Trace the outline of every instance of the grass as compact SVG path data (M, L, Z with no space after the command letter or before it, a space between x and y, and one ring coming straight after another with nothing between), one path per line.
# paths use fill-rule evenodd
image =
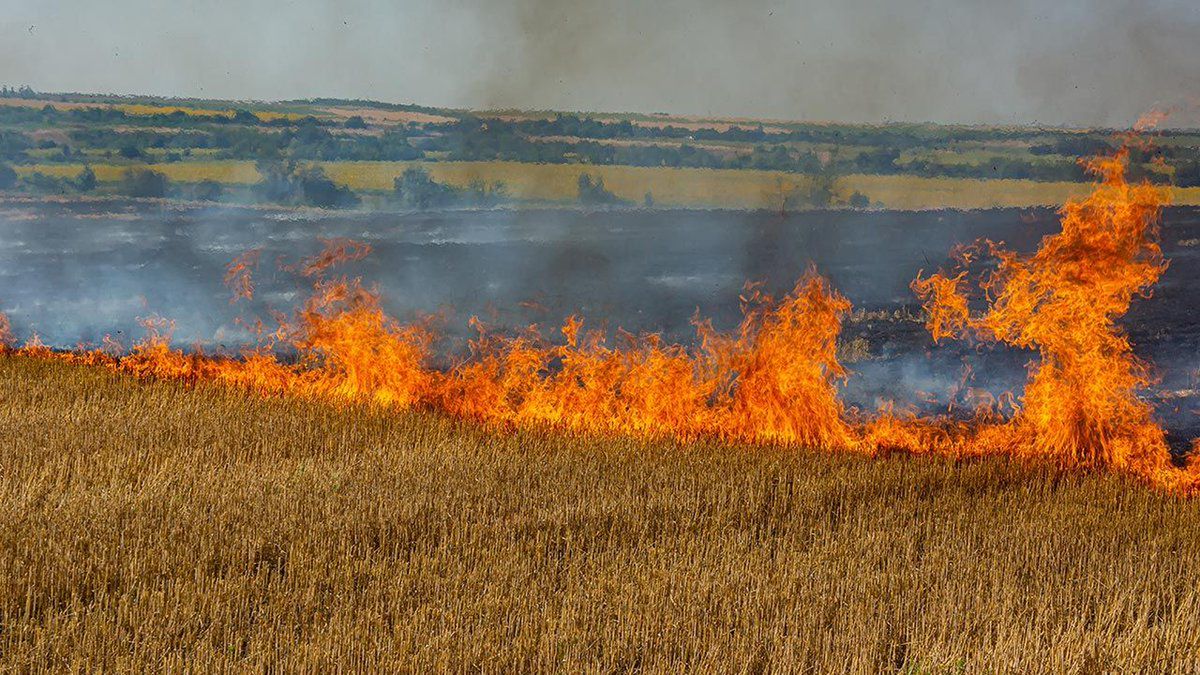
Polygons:
M308 669L526 671L1102 671L1191 671L1200 658L1200 503L1180 501L1115 478L1063 473L997 461L962 462L896 457L881 460L707 444L684 446L527 433L497 436L441 417L250 397L221 388L141 383L106 371L0 356L0 594L0 670Z

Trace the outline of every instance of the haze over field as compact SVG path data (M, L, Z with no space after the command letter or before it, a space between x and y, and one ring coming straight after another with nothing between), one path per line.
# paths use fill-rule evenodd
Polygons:
M50 0L5 8L6 20L0 27L0 82L56 91L137 92L217 98L278 99L320 96L356 97L474 108L505 107L683 113L860 122L913 121L1128 126L1150 106L1184 104L1198 84L1200 13L1189 0L1068 0L1052 3L1023 0L1005 3L905 0L888 3L850 0L832 5L801 0L697 1L460 0L383 3L371 0L270 2L116 0L104 3ZM1172 125L1196 126L1196 118L1173 117Z

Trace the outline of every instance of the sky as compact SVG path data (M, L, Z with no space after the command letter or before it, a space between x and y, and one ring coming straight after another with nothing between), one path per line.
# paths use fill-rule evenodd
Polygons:
M268 100L316 97L360 98L451 107L641 112L856 122L915 121L1124 127L1148 110L1171 106L1192 110L1200 92L1200 3L1195 0L587 0L21 0L0 0L0 83L41 90ZM1197 115L1186 112L1169 126L1193 126Z

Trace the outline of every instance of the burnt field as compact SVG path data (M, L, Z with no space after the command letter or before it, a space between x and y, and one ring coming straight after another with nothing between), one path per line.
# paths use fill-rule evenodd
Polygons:
M49 345L63 347L99 342L107 333L127 345L142 335L137 318L158 315L175 321L175 344L233 351L254 339L235 319L268 318L273 310L290 311L302 284L280 266L321 249L320 238L349 237L370 243L373 254L346 270L378 285L386 311L403 319L436 312L446 354L462 350L469 316L477 315L493 328L514 329L536 322L550 328L576 313L592 326L661 333L674 342L693 341L692 317L698 313L726 331L740 318L739 296L746 281L760 281L769 292L784 293L811 263L858 309L843 332L850 375L843 389L846 402L870 411L887 399L931 413L947 408L967 384L996 393L1020 389L1030 353L954 342L933 346L908 285L920 270L931 271L947 263L950 249L985 236L1027 253L1059 225L1051 209L917 212L810 212L791 214L721 211L467 211L415 215L367 213L336 214L241 208L206 208L126 202L7 202L0 206L0 310L8 314L19 341L36 334ZM1147 393L1178 447L1200 431L1194 412L1198 328L1195 284L1200 277L1200 210L1174 207L1165 212L1161 239L1170 266L1150 299L1138 300L1123 321L1139 356L1155 363L1162 382ZM231 305L222 277L231 258L256 247L263 251L255 298L249 305Z

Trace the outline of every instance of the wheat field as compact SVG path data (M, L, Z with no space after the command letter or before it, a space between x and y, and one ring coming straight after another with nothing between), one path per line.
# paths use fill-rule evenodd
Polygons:
M429 413L395 414L294 400L260 399L217 387L138 382L109 371L0 355L0 670L271 670L667 672L1194 672L1200 662L1200 503L1179 500L1121 480L994 461L961 462L896 456L883 459L710 444L678 445L536 433L494 434Z
M334 181L355 190L391 191L394 179L412 164L422 164L436 181L464 188L474 180L505 183L513 197L551 203L575 203L580 173L600 176L616 195L640 205L646 192L651 192L658 206L747 209L779 209L782 195L807 186L806 176L768 171L563 164L536 164L498 161L486 162L318 162ZM897 209L914 209L1058 206L1069 198L1088 194L1090 183L1054 182L1008 179L930 178L900 175L849 175L840 179L839 190L847 194L858 190L879 206ZM176 182L216 181L233 185L250 185L261 179L253 162L233 160L196 160L147 165ZM73 179L83 168L82 164L48 163L14 167L21 176L36 172ZM97 178L104 183L119 180L128 164L92 164ZM1200 188L1172 188L1173 204L1200 204Z

